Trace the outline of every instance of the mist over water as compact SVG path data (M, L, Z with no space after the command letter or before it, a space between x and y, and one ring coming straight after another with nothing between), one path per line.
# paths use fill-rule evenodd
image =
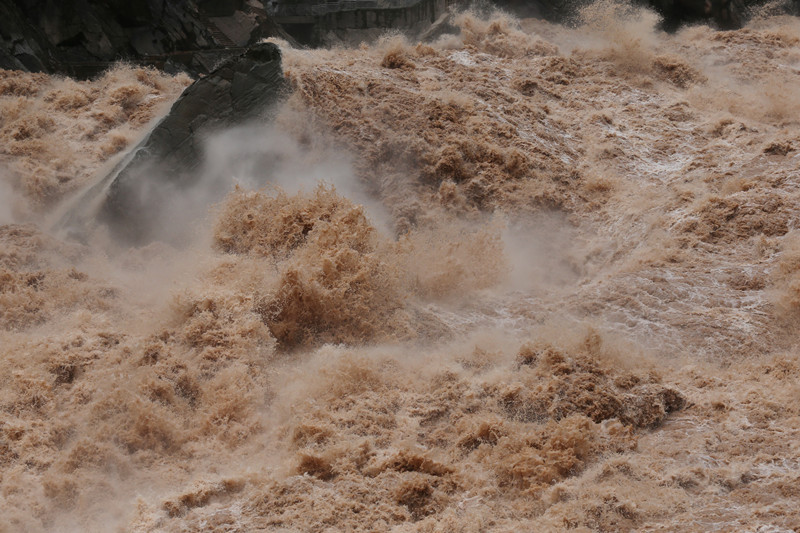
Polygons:
M5 224L11 224L14 220L13 212L14 202L14 194L11 185L5 181L4 181L0 175L0 223Z
M798 347L800 162L800 23L793 17L764 16L743 29L726 33L695 25L670 36L658 31L652 12L610 2L589 5L579 25L569 28L497 14L459 16L460 33L423 45L393 35L355 49L295 50L283 45L284 72L295 90L269 123L244 124L209 137L196 186L177 195L166 189L155 194L168 200L152 210L161 238L140 248L117 242L98 224L76 242L50 230L54 212L72 207L73 195L90 185L165 112L189 80L122 66L89 83L14 72L0 72L0 159L0 457L0 531L732 531L790 531L800 527L796 510L800 432Z

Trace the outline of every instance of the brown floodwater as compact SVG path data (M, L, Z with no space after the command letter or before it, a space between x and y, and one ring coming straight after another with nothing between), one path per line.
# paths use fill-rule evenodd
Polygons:
M294 89L272 121L214 135L191 201L176 198L167 241L136 248L114 240L103 226L88 229L79 241L64 236L64 212L86 208L76 201L169 107L190 79L123 65L90 82L0 70L0 531L729 531L800 531L800 346L800 20L792 17L758 16L741 30L722 32L698 25L670 35L657 31L655 14L604 1L584 10L582 22L570 28L500 15L458 17L459 32L422 45L392 34L356 48L296 50L281 42L285 75ZM204 195L203 186L229 183L224 199Z

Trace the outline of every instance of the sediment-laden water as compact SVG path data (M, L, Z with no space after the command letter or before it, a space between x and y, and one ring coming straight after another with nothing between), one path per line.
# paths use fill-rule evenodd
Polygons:
M757 17L744 29L722 33L700 25L669 35L657 31L655 14L599 2L572 28L499 15L459 17L460 34L417 45L394 35L356 49L294 50L282 44L284 71L294 90L271 123L246 124L210 139L206 169L191 202L175 199L175 227L163 228L171 243L134 247L113 240L101 225L76 241L65 236L59 223L74 197L91 184L162 115L190 80L123 65L90 82L0 71L0 444L0 503L3 531L792 531L800 528L800 364L796 333L800 309L800 22L792 17ZM201 188L208 183L229 182L230 193L209 206Z

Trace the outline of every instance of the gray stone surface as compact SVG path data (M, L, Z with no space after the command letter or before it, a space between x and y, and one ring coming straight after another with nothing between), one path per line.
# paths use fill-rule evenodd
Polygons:
M120 59L137 61L160 67L167 65L195 74L208 72L207 61L195 59L195 54L213 52L224 59L239 52L233 48L249 46L265 36L281 36L279 29L256 1L211 0L0 0L0 67L5 68L68 74L79 77L92 76ZM216 26L215 20L224 22L224 30Z
M50 44L43 32L35 26L28 23L24 13L20 10L15 2L7 0L0 0L0 68L12 70L41 71L50 71L54 64L55 51Z

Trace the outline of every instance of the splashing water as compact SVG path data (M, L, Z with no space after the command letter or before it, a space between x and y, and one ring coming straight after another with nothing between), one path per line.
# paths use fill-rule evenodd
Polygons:
M0 294L0 505L5 510L2 531L328 531L491 531L558 530L785 531L797 529L798 395L798 226L800 23L794 18L766 16L742 30L718 33L699 25L670 36L657 31L653 14L610 3L596 3L574 29L499 15L458 17L460 33L419 45L393 35L353 50L283 50L285 74L295 89L273 125L249 124L209 142L207 176L192 194L207 201L203 184L226 185L229 194L207 213L199 202L181 248L159 243L126 249L99 227L81 244L48 235L48 216L145 131L188 82L155 72L120 66L92 83L1 71Z

